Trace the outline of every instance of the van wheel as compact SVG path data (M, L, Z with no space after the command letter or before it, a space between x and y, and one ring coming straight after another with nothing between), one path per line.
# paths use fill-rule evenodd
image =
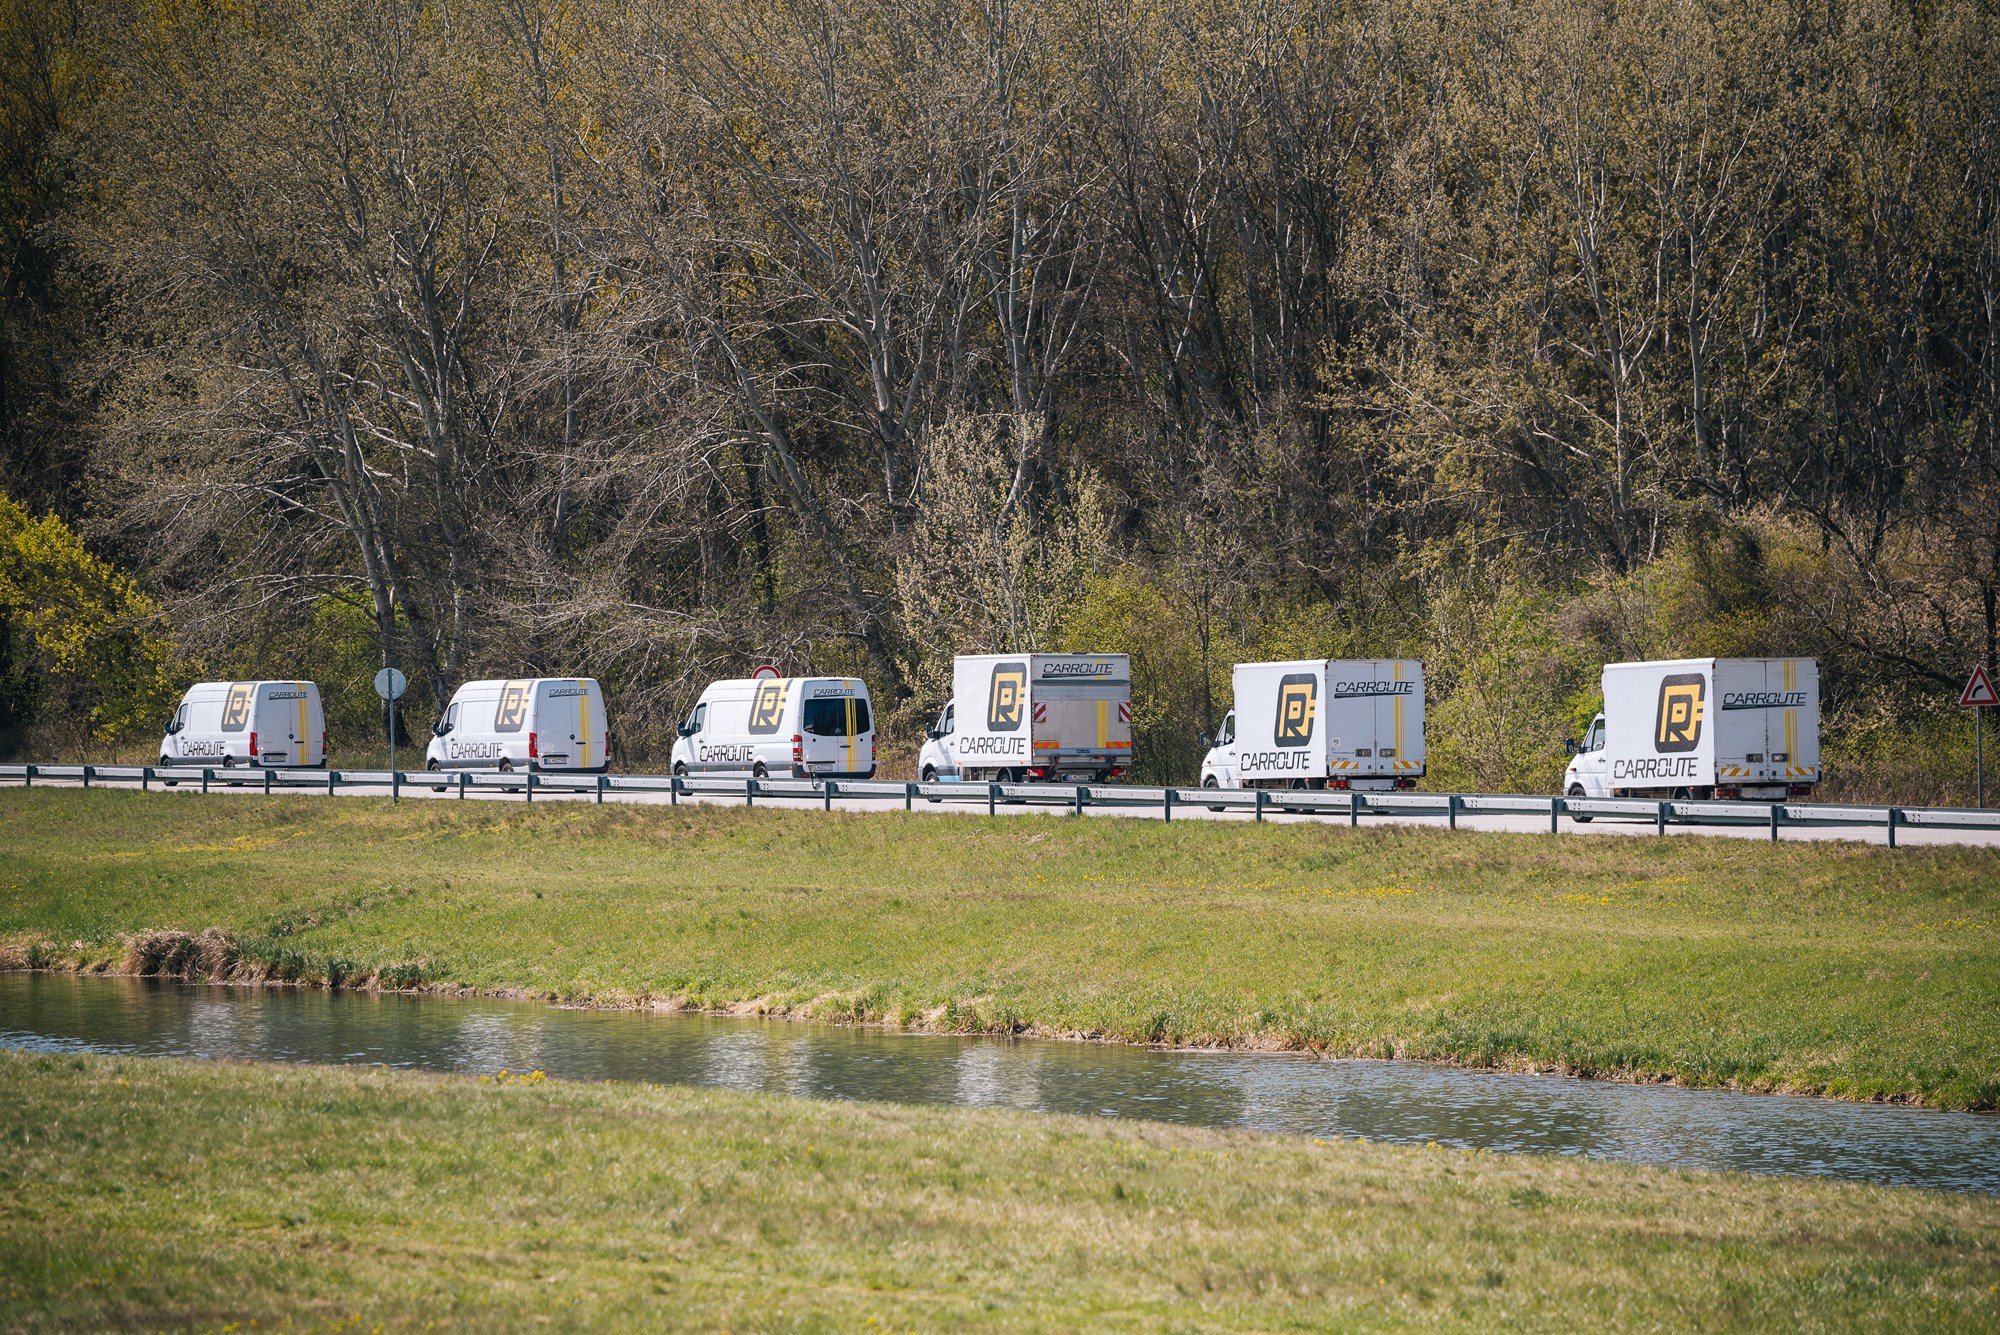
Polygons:
M442 767L437 761L432 760L427 763L427 771L434 773L440 773ZM440 793L447 791L447 785L439 783L432 786L432 791Z
M753 765L752 776L755 779L761 781L768 779L768 770L765 764L759 762Z
M682 778L687 778L689 771L686 762L676 762L673 767L672 773L675 777Z
M497 767L498 772L504 775L510 775L515 772L515 768L510 758L503 757ZM503 788L504 792L518 792L522 790L517 786Z
M159 758L159 768L171 768L174 762L169 758L163 755ZM172 779L162 780L163 786L170 787L177 787L180 780Z
M931 766L925 766L920 775L920 782L927 784L938 782L936 769ZM933 796L926 799L933 804L939 804L943 800L939 797Z
M1201 785L1203 789L1219 791L1219 782L1214 774L1204 778ZM1220 812L1226 809L1220 805L1211 805L1207 808L1212 812Z
M1580 784L1572 784L1565 796L1578 798L1585 797L1585 792ZM1570 818L1577 823L1589 823L1595 818L1588 815L1574 815Z

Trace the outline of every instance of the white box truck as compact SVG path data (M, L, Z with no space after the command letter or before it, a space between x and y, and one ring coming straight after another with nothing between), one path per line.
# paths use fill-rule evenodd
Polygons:
M1019 782L1044 781L1099 783L1126 775L1132 756L1130 659L1124 654L1024 654L956 656L953 695L929 730L918 760L923 781Z
M1426 770L1423 665L1418 660L1379 659L1375 660L1306 660L1236 665L1233 675L1234 706L1225 716L1202 764L1201 781L1204 788L1260 788L1384 790L1413 787Z
M768 677L714 681L705 690L681 727L672 755L672 772L682 776L866 779L876 772L874 729L867 686L859 678Z
M1568 796L1770 800L1808 796L1820 778L1818 673L1812 658L1704 658L1607 664L1602 671L1604 705L1567 768L1563 789Z
M248 766L312 768L326 764L327 736L317 684L297 681L199 682L188 690L166 725L160 748L160 765Z
M468 769L599 772L608 769L609 729L601 688L594 678L476 680L462 684L436 724L426 754L426 770L436 772Z

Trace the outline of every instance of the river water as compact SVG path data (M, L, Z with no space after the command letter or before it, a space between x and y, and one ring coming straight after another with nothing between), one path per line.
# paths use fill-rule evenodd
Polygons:
M1461 1071L1415 1063L1318 1059L1293 1055L1192 1052L1052 1041L917 1036L780 1021L570 1009L522 1002L182 984L141 979L0 973L0 1046L37 1051L389 1066L466 1073L542 1070L550 1077L702 1085L809 1097L1022 1109L1295 1134L1597 1158L1673 1167L1822 1177L2000 1195L2000 1117L1810 1099Z

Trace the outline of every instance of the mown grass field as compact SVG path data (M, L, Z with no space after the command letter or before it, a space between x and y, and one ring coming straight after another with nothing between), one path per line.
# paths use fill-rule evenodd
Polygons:
M1270 1137L1016 1113L815 1102L711 1090L555 1083L506 1084L379 1070L205 1066L160 1060L0 1055L0 1328L12 1333L93 1329L241 1331L731 1330L735 1331L1633 1329L1964 1330L2000 1328L2000 1202L1892 1189L1675 1173L1578 1162Z
M253 976L517 990L566 999L758 1008L944 1029L1002 1028L1147 1041L1283 1046L1976 1107L2000 1104L2000 855L1990 850L1759 843L1726 839L1583 839L1429 830L803 812L346 800L10 790L0 798L0 962L58 967L229 968ZM134 934L207 929L229 934L198 950Z

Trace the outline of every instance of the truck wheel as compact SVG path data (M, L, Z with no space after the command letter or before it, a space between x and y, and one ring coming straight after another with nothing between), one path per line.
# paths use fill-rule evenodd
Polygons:
M1219 790L1219 783L1215 776L1211 775L1203 779L1201 786L1206 790ZM1208 809L1212 812L1220 812L1226 809L1220 805L1210 805Z
M1580 798L1586 796L1581 784L1572 784L1565 796ZM1595 818L1588 815L1578 815L1572 814L1571 819L1577 823L1589 823Z
M172 766L174 762L167 757L162 755L159 760L159 768L167 768ZM169 787L178 787L179 780L172 779L162 781L164 786Z
M920 775L920 782L930 784L937 782L937 772L933 766L925 766ZM927 798L930 803L937 804L943 800L939 797L932 796Z
M436 773L441 772L441 766L435 759L428 762L426 767L429 772ZM432 791L441 793L446 791L446 784L440 783L432 786Z

